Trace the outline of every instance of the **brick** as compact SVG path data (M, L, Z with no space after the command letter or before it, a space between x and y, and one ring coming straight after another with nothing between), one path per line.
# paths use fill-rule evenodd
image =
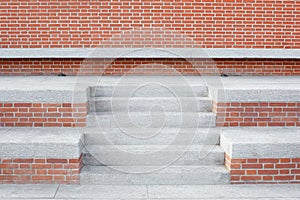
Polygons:
M68 174L68 170L48 170L48 174L49 174L53 175L51 174L55 175L53 174L60 175L58 174L63 175L67 175Z
M51 164L32 164L32 169L51 169Z
M24 159L18 158L20 159L13 159L13 162L16 163L33 163L34 159Z
M231 174L234 175L244 175L245 174L245 170L231 170Z
M271 158L260 158L258 162L261 163L279 163L279 159Z
M242 168L245 169L261 169L263 165L261 164L242 164Z
M263 176L263 180L265 181L269 181L273 180L273 176Z
M262 176L241 176L241 180L248 181L255 181L263 179L262 178Z
M49 163L68 163L68 160L66 159L47 159L46 162Z
M246 163L247 160L245 159L231 159L231 163Z
M295 169L291 170L291 173L294 174L300 174L300 169Z
M32 176L32 180L44 180L42 181L52 180L53 177L51 176L44 176L40 175L42 176Z
M280 161L280 163L290 163L291 161L291 159L289 158L281 158Z
M289 169L297 167L296 166L296 164L276 164L275 167L278 168L289 168Z
M258 174L265 175L275 175L279 173L278 170L258 170Z
M287 170L280 170L279 173L282 174L290 174L290 170L289 169Z
M35 174L35 170L26 170L22 169L22 170L15 169L14 172L14 174L23 174L21 175L28 174Z
M293 180L294 178L294 176L288 175L284 176L274 176L274 180Z

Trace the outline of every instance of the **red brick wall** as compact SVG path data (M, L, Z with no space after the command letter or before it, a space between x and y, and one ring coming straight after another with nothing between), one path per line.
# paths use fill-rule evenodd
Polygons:
M187 59L189 60L181 59L107 59L49 59L46 58L42 59L0 59L0 75L56 75L60 73L63 73L67 75L111 75L136 74L174 74L193 75L216 75L223 73L230 75L262 75L266 76L273 75L300 75L300 59Z
M0 5L0 48L86 48L101 45L105 40L109 40L113 37L114 42L108 42L103 46L114 47L161 47L165 45L172 47L188 47L195 43L202 48L300 48L300 2L296 0L251 0L247 1L241 0L186 0L154 1L146 0L140 1L116 0L92 1L69 0L65 1L49 0L26 1L20 0L1 0ZM130 33L125 36L138 40L125 40L123 36L116 38L112 35L119 35L123 31L139 29L150 29L169 30L164 33L152 34L148 32L144 34L137 33ZM175 30L177 35L181 35L185 38L190 36L190 40L174 37Z
M213 109L214 112L217 113L217 126L229 127L238 126L300 126L300 102L242 102L218 103L214 102Z
M254 158L234 159L230 158L230 156L226 154L225 163L226 167L230 170L231 178L231 184L246 184L269 183L275 184L290 183L300 183L300 158Z
M72 184L79 184L80 178L80 172L82 165L82 156L79 158L64 159L50 158L16 158L10 159L4 158L0 158L0 183L11 183L15 184L30 183L44 183L51 184L49 183Z
M10 126L43 127L81 127L86 125L87 105L86 103L80 103L76 104L68 103L18 103L0 103L0 126Z

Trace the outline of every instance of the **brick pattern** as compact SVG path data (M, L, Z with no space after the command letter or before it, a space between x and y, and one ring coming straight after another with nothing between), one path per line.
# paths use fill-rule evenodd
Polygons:
M300 102L241 102L219 103L213 102L213 110L217 115L217 126L225 127L244 126L258 126L262 127L269 126L300 126Z
M80 178L80 171L82 167L82 155L78 158L74 158L68 159L64 158L60 159L54 158L3 158L0 159L0 184L18 184L41 183L52 184L56 183L63 184L79 184Z
M55 59L46 58L42 59L0 59L0 75L57 75L61 73L68 75L122 75L127 74L144 75L142 74L151 75L176 75L180 74L185 75L217 75L221 74L236 75L274 76L281 76L300 75L300 59L187 59L189 60L181 59L108 59Z
M19 103L13 102L15 103L0 103L0 126L15 127L81 127L86 126L87 107L87 103L80 103L76 104L68 103Z
M300 183L300 158L254 158L234 159L230 158L230 156L226 154L225 157L225 163L226 167L230 170L231 178L231 184L263 184L267 183L272 184L281 184L296 183Z
M100 45L111 47L188 47L196 44L203 48L300 48L300 28L299 24L300 14L300 2L296 0L252 0L248 1L240 0L181 0L158 1L146 0L140 1L124 0L100 1L92 0L88 1L72 0L65 1L49 0L26 1L20 0L1 0L0 5L0 37L1 41L0 48L87 48ZM145 33L129 32L136 29L159 29L157 33L146 31Z

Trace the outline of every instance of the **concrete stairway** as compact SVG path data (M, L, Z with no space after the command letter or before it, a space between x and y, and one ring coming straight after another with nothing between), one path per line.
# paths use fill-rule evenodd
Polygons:
M146 77L141 83L132 81L123 83L91 87L90 92L88 127L85 132L85 147L84 161L85 165L81 174L81 183L98 184L225 184L229 183L229 174L224 165L224 153L219 145L220 130L215 127L215 117L211 110L212 102L208 95L208 89L202 81L192 84L179 81L158 80L154 77Z

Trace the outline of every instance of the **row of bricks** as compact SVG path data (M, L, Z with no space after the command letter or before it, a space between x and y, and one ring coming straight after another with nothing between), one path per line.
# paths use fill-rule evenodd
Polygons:
M80 180L80 177L77 175L69 175L65 176L59 175L48 176L42 175L30 176L22 175L18 176L14 175L0 175L0 183L5 184L41 184L39 183L46 184L79 184Z
M20 102L12 103L4 103L0 102L0 107L26 107L43 108L60 108L58 107L67 108L86 107L86 103L18 103Z
M300 126L300 122L225 122L221 121L223 122L218 122L217 121L216 126L221 127L242 127L246 126L259 127L264 127L279 126L283 127L292 126L296 127Z

